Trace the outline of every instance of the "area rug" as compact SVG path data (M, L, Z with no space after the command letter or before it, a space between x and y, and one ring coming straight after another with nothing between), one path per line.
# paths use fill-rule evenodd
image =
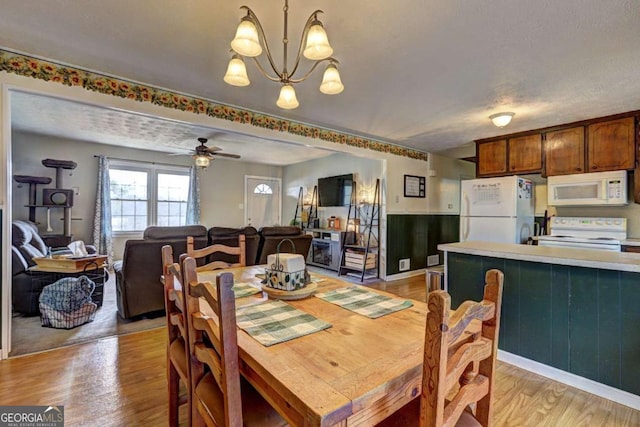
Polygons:
M104 286L104 298L102 307L98 309L94 321L69 330L41 327L40 317L23 317L17 316L12 318L12 344L10 357L38 352L61 347L87 342L101 338L132 333L166 326L165 317L160 314L134 321L126 321L119 317L117 313L115 282L115 276L111 271L109 279Z

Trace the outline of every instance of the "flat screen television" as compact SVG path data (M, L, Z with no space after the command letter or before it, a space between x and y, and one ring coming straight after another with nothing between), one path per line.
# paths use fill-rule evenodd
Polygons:
M342 175L323 178L318 179L318 206L323 207L332 207L349 205L353 186L353 174Z

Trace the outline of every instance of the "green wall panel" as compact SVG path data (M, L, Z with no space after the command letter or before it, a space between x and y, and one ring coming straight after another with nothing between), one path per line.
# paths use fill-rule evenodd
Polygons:
M598 324L597 313L598 283L596 270L576 267L571 270L571 300L569 308L569 315L571 320L570 372L582 376L594 379L598 378L598 343L597 336Z
M512 260L507 260L487 257L482 259L483 265L486 269L495 268L500 269L504 274L504 279L503 296L501 314L501 320L499 336L499 348L518 354L520 337L519 330L520 308L520 286L518 282L519 271L517 263ZM502 261L501 264L496 261Z
M620 387L620 346L621 342L620 325L620 306L619 283L619 272L608 270L598 270L598 307L597 314L598 324L597 337L599 342L598 363L598 381L615 387Z
M450 253L448 256L448 276L447 281L448 287L448 291L451 296L452 304L452 308L455 309L463 302L467 300L478 300L482 298L482 291L480 290L484 279L484 273L482 264L478 262L477 257L461 254L454 254Z
M400 259L410 258L410 270L419 270L427 267L426 262L428 255L438 254L437 245L443 243L458 242L459 215L402 215L387 215L387 275L400 273L399 268ZM440 262L444 263L444 257L440 254Z
M621 346L621 388L637 395L640 395L640 334L639 330L640 322L640 283L639 274L620 272L620 308L619 315L621 328L620 332L622 337Z
M552 329L551 332L551 352L549 365L567 371L569 370L569 311L568 313L570 290L570 266L552 265L551 276L551 295L550 308Z
M520 262L519 280L520 306L520 355L545 364L550 364L551 358L551 334L552 326L549 306L551 301L551 265L528 262Z

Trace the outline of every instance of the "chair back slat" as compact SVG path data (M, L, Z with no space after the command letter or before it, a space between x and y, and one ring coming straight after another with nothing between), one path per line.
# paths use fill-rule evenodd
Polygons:
M194 240L192 236L187 237L187 255L197 260L202 260L203 265L197 266L197 271L208 271L227 268L246 266L246 251L245 238L244 234L239 234L238 239L239 243L237 247L215 244L199 249L194 249ZM215 261L207 263L207 259L214 254L225 254L235 256L237 256L238 261L235 263L229 263L222 261Z
M195 258L187 257L183 259L181 268L183 276L187 310L190 317L189 325L189 346L191 370L192 389L195 390L205 374L204 364L210 366L211 372L219 386L223 397L223 406L224 420L211 420L213 411L207 410L194 392L195 407L200 409L200 415L207 425L222 425L234 427L242 427L242 412L235 307L235 298L233 290L233 275L229 273L219 274L216 279L216 293L215 298L207 291L209 287L198 282ZM208 318L200 307L200 296L204 296L207 302L217 314L217 319Z
M500 270L488 270L485 276L485 287L483 300L479 302L467 301L461 304L455 312L451 314L451 297L444 291L434 291L429 293L424 356L423 379L420 409L420 427L454 426L464 411L469 412L471 404L476 403L474 418L482 425L486 427L491 424L495 363L499 327L504 276Z

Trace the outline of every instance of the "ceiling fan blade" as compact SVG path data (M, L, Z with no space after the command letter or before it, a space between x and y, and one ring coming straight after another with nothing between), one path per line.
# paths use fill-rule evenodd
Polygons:
M238 159L242 157L240 155L224 153L220 152L212 152L214 153L210 153L215 156L219 156L224 157Z
M222 148L214 146L210 147L207 147L205 146L207 152L214 153L222 150Z

